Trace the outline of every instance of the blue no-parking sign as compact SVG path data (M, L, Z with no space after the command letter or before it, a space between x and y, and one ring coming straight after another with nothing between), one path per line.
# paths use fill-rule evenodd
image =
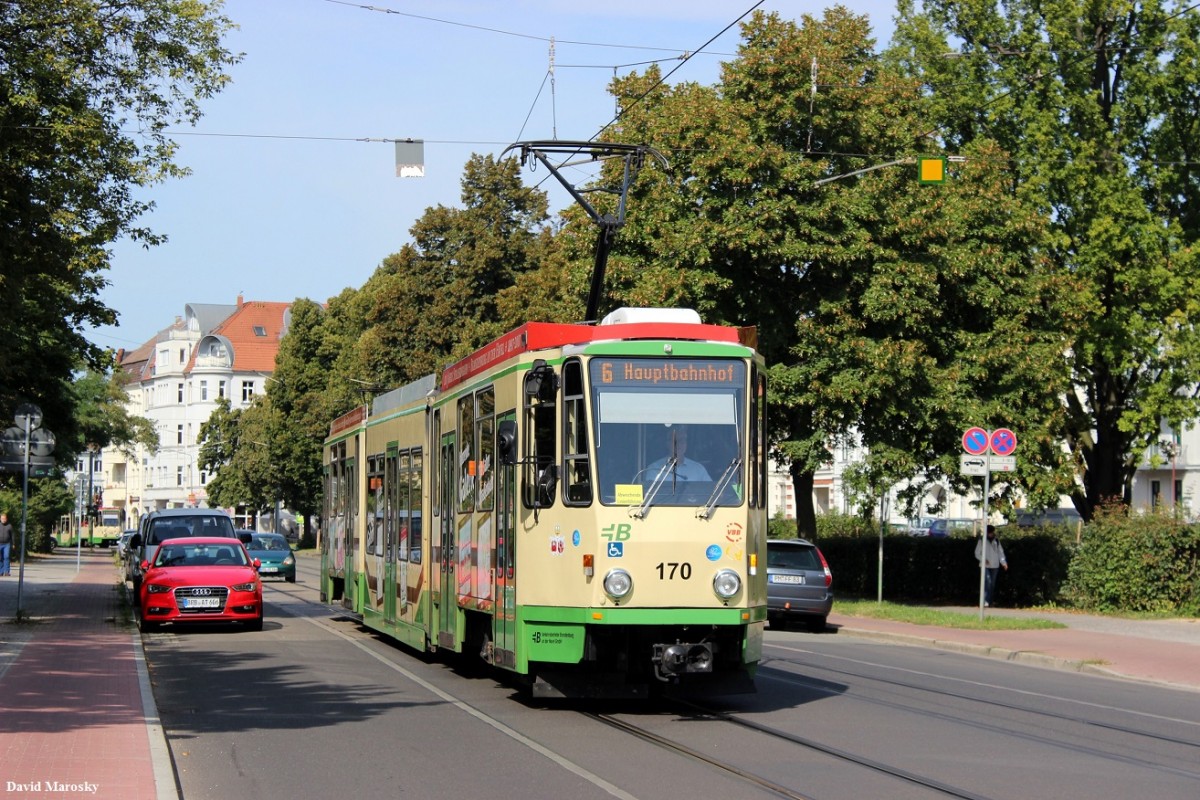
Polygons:
M1017 445L1017 439L1014 433L1010 429L1004 428L998 428L992 432L990 439L990 446L993 453L998 456L1009 456L1014 452Z
M989 435L987 431L980 427L971 427L964 432L962 439L962 445L965 452L971 455L982 455L987 453L989 445Z

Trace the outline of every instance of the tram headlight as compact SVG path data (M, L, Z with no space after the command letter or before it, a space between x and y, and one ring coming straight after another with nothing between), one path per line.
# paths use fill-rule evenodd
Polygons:
M727 600L735 596L741 589L741 578L735 571L724 569L715 574L713 581L713 588L715 593L723 599Z
M628 595L632 589L633 583L631 575L623 569L613 569L606 574L603 582L605 590L609 595L615 599L620 599Z

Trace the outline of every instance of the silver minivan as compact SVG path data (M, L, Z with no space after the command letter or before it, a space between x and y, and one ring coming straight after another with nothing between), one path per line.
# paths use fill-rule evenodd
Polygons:
M768 622L772 628L783 627L790 621L803 621L810 630L817 632L824 630L833 604L832 575L827 562L817 546L804 539L769 539L768 544L767 572Z

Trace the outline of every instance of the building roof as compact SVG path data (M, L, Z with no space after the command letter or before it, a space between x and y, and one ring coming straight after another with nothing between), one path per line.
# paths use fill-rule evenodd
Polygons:
M258 301L242 302L232 314L210 331L210 335L219 336L229 343L233 357L232 369L236 372L256 372L269 373L274 371L276 357L282 337L286 333L290 319L290 303Z

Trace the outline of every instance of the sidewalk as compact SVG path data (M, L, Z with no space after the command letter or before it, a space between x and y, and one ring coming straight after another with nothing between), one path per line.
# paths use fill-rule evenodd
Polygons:
M841 634L943 649L1048 667L1117 677L1200 691L1200 619L1148 620L1130 620L1062 612L1047 612L992 608L987 610L988 616L1022 616L1053 620L1069 627L1057 629L1005 631L979 631L919 625L835 614L830 615L829 622ZM946 610L977 616L979 608L950 608Z
M0 798L96 798L118 800L175 800L178 796L164 734L158 722L138 632L126 618L117 589L120 579L113 562L113 550L99 549L80 552L78 568L75 549L31 557L25 564L21 604L30 621L15 625L19 566L14 562L11 576L0 578L0 740Z

